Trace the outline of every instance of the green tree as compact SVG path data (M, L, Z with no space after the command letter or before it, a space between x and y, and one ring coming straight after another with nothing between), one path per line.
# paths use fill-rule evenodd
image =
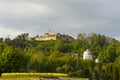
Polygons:
M77 39L82 40L84 40L86 37L87 36L86 33L79 33L77 37Z
M3 41L3 38L0 38L0 43L4 42Z
M99 57L101 61L101 62L105 63L114 62L115 61L117 56L116 52L117 46L115 43L111 43L113 44L109 44L107 48L105 49L107 50L102 51L99 53Z
M66 64L62 66L63 72L66 73L67 73L72 70L72 67L70 65Z
M26 64L25 58L24 54L17 49L10 46L8 46L5 44L0 44L1 51L0 56L0 65L2 69L3 72L19 72L23 70L25 70L26 66L25 64Z
M49 58L51 59L55 59L59 57L60 57L60 52L58 51L54 51L50 56Z
M42 70L41 65L43 61L44 55L40 52L35 52L37 53L33 53L30 58L30 62L28 64L28 69L36 72L41 71L42 71L41 68Z
M119 80L119 75L120 77L119 73L119 69L117 65L116 67L116 63L113 67L113 80Z

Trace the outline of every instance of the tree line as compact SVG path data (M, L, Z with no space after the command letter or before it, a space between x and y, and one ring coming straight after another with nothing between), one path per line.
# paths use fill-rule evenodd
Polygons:
M9 38L4 38L6 39L0 38L0 68L2 72L56 72L65 73L69 74L70 77L79 77L88 78L91 80L106 80L110 79L115 80L119 80L120 78L120 53L120 42L117 40L113 38L98 34L94 33L87 34L85 33L79 33L76 40L70 41L57 40L55 41L29 41L25 39L28 38L28 34L24 33L24 34L19 35L15 38L12 40ZM92 52L93 58L92 60L83 60L82 58L83 52L87 49L88 49ZM99 63L95 63L95 59L98 58L100 62ZM74 54L77 54L77 57L70 56Z

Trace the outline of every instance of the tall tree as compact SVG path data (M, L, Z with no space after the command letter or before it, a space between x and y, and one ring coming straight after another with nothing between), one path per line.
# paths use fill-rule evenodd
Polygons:
M27 61L25 61L24 53L23 55L22 52L21 53L18 49L5 45L7 44L0 44L1 51L0 56L0 65L2 69L3 72L18 72L23 70L27 67L25 65Z

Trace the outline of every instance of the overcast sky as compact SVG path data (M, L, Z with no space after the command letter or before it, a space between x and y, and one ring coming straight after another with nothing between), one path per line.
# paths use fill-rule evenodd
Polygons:
M101 34L119 39L120 39L120 0L0 0L0 37L13 37L19 34L28 32L29 34L30 32L30 36L38 35L42 35L49 30L50 30L53 32L58 32L68 34L76 38L77 34L80 33L92 33L92 32L96 33Z

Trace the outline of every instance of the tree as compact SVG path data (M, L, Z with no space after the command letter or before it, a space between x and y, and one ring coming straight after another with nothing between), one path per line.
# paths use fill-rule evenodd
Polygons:
M41 52L37 52L32 54L31 53L30 61L28 65L28 69L36 72L38 71L42 71L41 65L43 61L44 56L43 55Z
M12 40L9 38L5 38L4 44L5 43L10 46L12 45Z
M86 37L86 33L79 33L77 37L77 39L82 40L84 40Z
M62 66L63 69L65 73L69 73L67 72L72 71L72 67L70 65L66 64Z
M25 64L26 64L25 58L23 53L22 55L22 52L21 52L17 49L10 46L8 46L5 44L0 44L1 51L0 56L0 65L2 69L3 72L19 72L26 68Z
M26 40L29 36L29 33L24 33L19 35L15 38L22 40Z
M115 61L117 56L116 52L117 46L115 42L113 43L108 45L106 49L103 51L101 50L100 54L99 52L99 57L102 62L105 63L114 62Z
M51 59L55 59L59 57L60 57L60 52L58 51L54 51L50 56L49 58Z
M117 65L115 64L113 67L113 80L119 80L119 75L120 77L119 73L119 69Z
M63 51L63 47L64 43L62 40L57 40L55 46L54 45L54 50L57 51L62 52Z
M2 43L3 42L3 38L0 38L0 42Z

